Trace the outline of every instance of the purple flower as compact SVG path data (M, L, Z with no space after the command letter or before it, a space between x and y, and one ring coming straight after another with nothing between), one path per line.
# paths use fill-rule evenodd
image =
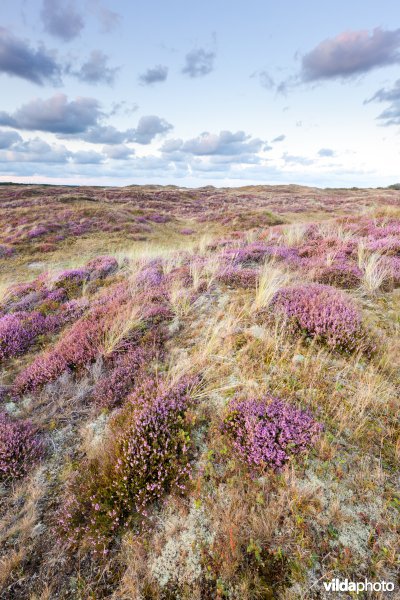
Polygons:
M361 314L351 298L344 293L328 285L316 284L306 284L282 288L274 296L271 303L271 307L277 315L282 315L294 332L299 332L323 342L331 347L350 351L354 350L357 344L362 338Z
M271 396L267 396L258 400L253 398L247 399L234 398L229 402L226 415L222 427L222 431L227 434L237 455L253 469L271 468L278 471L289 461L290 457L306 452L313 444L322 430L322 425L316 422L312 416L307 412L300 410L288 403Z
M32 313L24 312L18 312L11 314L7 314L0 318L0 361L9 357L13 357L24 353L35 341L36 337L46 331L46 320L44 316L37 312Z
M4 413L0 413L0 480L7 480L21 477L44 455L44 445L36 433L32 424L28 421L13 420Z

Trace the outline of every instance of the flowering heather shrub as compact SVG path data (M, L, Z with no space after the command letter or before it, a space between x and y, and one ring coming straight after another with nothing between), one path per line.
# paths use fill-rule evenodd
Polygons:
M33 426L29 421L14 421L4 413L0 413L0 481L22 477L44 454L44 445L37 435Z
M272 396L267 396L259 400L251 398L242 400L238 398L234 398L229 402L227 412L221 429L230 439L235 453L252 469L262 470L268 468L279 470L288 462L291 457L306 452L314 443L322 430L322 425L315 421L309 413L298 409L290 404Z
M195 233L195 230L188 228L184 228L180 230L180 233L183 235L191 235Z
M393 236L389 236L381 238L371 240L366 243L366 247L369 251L374 252L378 252L395 255L400 253L400 233L397 237Z
M65 288L69 294L74 291L74 292L83 285L83 283L89 280L90 274L89 270L86 268L82 268L78 269L73 269L64 271L57 276L54 282L55 287Z
M146 380L131 396L125 410L116 422L115 445L108 457L109 463L103 458L89 464L84 474L77 475L60 513L59 526L72 545L84 538L96 553L102 549L106 553L107 547L118 529L147 515L147 506L172 489L184 489L185 481L190 473L190 448L189 425L185 417L185 412L192 402L190 396L191 381L182 381L169 391L152 380Z
M326 284L348 289L354 288L361 284L362 272L356 265L342 262L343 263L335 263L331 265L323 265L316 267L313 273L313 278L321 284Z
M338 238L322 238L318 237L318 238L307 241L298 248L299 257L304 258L316 257L320 259L330 253L334 253L337 259L344 260L353 254L357 246L357 242L354 240L347 240L345 241Z
M54 380L66 370L68 369L68 365L61 354L50 350L36 357L33 362L18 374L13 384L12 391L12 396L16 398L29 391L34 391L49 382Z
M238 248L228 248L223 252L222 257L230 259L236 264L254 262L258 263L263 261L265 257L268 253L268 247L263 243L255 242Z
M297 248L285 246L285 245L273 245L265 247L267 248L266 256L267 256L285 261L289 263L298 264L299 262L299 252Z
M163 214L150 214L147 216L147 220L148 220L155 223L159 223L159 224L168 222L172 219L167 215Z
M92 260L87 263L86 268L91 272L90 279L102 278L106 277L117 270L118 266L118 262L114 257L106 256L99 256Z
M7 258L14 254L15 250L11 247L1 244L0 245L0 258Z
M34 342L37 336L47 331L46 318L38 312L31 313L23 312L18 313L7 314L0 318L0 361L9 357L13 357L24 353Z
M45 298L43 299L47 302L54 302L59 303L64 302L67 298L66 290L61 287L58 288L54 290L46 291Z
M174 314L170 307L166 303L160 302L149 302L144 308L142 312L143 318L146 322L148 326L153 326L172 319Z
M39 225L40 226L36 226L29 231L27 235L28 239L34 239L44 235L48 233L48 229L46 227Z
M240 268L232 266L221 270L217 275L217 279L222 283L228 286L234 287L255 288L259 277L259 272L257 269L247 268Z
M130 350L127 354L117 357L111 370L96 385L93 395L93 401L100 407L111 409L121 404L132 389L137 379L140 370L154 358L157 353L154 349L138 347Z
M271 307L276 313L284 317L294 332L298 331L325 343L331 347L350 351L354 350L357 344L362 338L361 314L351 299L342 292L330 286L319 284L306 284L282 288L274 296L271 303Z
M8 291L10 295L10 302L16 302L22 299L26 295L33 292L37 292L35 282L31 282L29 283L23 283L15 284L10 287Z
M400 257L387 257L384 261L385 266L389 269L391 275L392 283L394 287L400 287Z
M154 263L149 265L144 268L136 275L135 282L138 287L143 289L154 288L160 288L165 282L165 277L163 273L161 263L154 261L151 262Z
M283 245L267 245L262 242L253 242L253 243L237 248L226 248L222 254L222 258L227 258L232 260L234 264L238 264L259 263L264 261L266 257L276 258L284 261L296 264L299 262L299 254L297 249Z
M64 303L61 306L57 316L63 325L71 322L76 320L81 317L88 308L90 304L88 298L81 298L77 299L74 299Z
M43 292L39 291L32 291L16 301L8 302L6 308L9 313L14 312L24 311L28 311L33 310L38 303L42 301L44 297Z
M39 356L18 375L13 386L14 395L18 396L28 391L33 391L59 376L67 369L77 369L94 360L101 351L102 340L110 324L121 309L127 298L125 286L116 286L108 294L97 299L97 303L94 303L90 311L71 326L59 340L51 350ZM78 312L83 307L84 305L78 305Z

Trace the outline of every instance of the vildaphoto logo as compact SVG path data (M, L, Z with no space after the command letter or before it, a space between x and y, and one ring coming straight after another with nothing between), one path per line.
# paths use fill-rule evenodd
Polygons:
M323 582L326 591L331 592L355 592L358 594L365 591L386 592L390 592L394 591L395 586L393 582L379 581L371 582L366 579L363 581L349 581L349 579L340 580L338 577L328 582Z

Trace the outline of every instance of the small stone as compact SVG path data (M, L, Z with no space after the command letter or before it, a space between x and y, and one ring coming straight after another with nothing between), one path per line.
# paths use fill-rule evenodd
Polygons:
M248 331L255 339L257 339L261 340L265 338L266 331L263 327L256 325L251 326Z
M46 264L47 263L41 262L32 262L27 265L28 268L34 270L42 270L45 268Z
M16 404L17 403L10 401L12 402L7 402L5 405L5 411L10 414L13 415L17 415L20 411Z
M178 319L173 319L171 323L168 326L168 330L171 335L173 335L177 333L181 330L182 326L182 324L180 320Z
M32 538L40 536L46 529L46 526L42 523L38 523L33 527L30 538L31 537Z
M304 355L300 354L295 354L292 360L293 365L294 364L300 364L304 362L305 360L305 359Z

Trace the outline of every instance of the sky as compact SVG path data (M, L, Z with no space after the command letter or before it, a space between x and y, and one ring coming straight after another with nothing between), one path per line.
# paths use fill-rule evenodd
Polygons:
M0 181L102 185L173 184L186 187L294 183L323 187L375 187L400 182L400 5L398 0L337 0L331 3L312 0L294 1L240 0L145 0L0 0Z

